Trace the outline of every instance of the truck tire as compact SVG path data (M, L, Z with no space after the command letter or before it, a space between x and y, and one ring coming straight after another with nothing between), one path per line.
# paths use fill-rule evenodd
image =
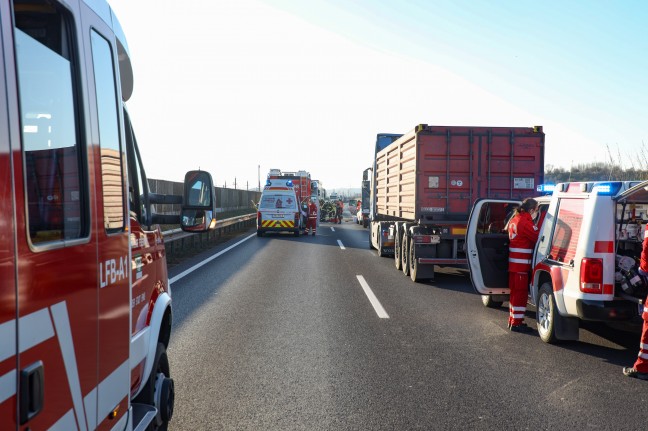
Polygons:
M417 258L416 253L416 244L412 241L410 241L409 252L409 259L408 257L410 268L410 277L413 282L417 283L423 280L419 276L419 271Z
M499 308L504 304L500 301L495 301L491 295L481 295L481 298L483 305L489 308Z
M402 236L401 249L401 268L406 277L410 275L409 259L409 255L410 239L405 231Z
M556 319L558 315L553 294L553 290L551 284L548 282L544 282L541 286L538 292L538 299L536 315L538 333L542 341L551 344L555 344L558 340L555 331Z
M401 234L398 228L398 224L396 224L396 232L394 240L395 241L394 250L394 261L396 270L401 270L402 268L401 253L402 253L401 244Z
M364 228L367 228L368 226L368 221L364 219L363 218L363 222L362 223Z
M171 419L173 415L174 401L174 385L173 381L170 377L170 369L165 347L163 343L158 343L151 373L144 386L133 402L151 405L158 409L157 415L147 429L149 431L166 431L168 427L168 423Z
M369 233L368 237L369 241L369 250L374 250L375 248L372 241L372 230L370 229L368 233Z

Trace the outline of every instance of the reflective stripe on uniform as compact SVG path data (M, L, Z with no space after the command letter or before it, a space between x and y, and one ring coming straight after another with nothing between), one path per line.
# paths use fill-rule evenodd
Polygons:
M529 253L529 254L533 253L533 249L515 248L510 248L510 252L523 253Z
M648 360L648 353L643 353L645 352L640 351L638 355L639 358L640 356L640 358Z
M509 262L516 263L527 264L531 264L531 260L529 259L525 259L509 258Z

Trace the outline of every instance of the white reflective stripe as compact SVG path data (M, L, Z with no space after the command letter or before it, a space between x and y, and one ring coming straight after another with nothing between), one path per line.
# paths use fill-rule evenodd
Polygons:
M88 423L88 427L91 431L97 428L97 388L95 387L85 396L84 400L84 404L85 412Z
M640 349L642 349L648 351L648 344L640 343Z
M67 308L65 302L61 302L50 307L56 330L68 380L69 387L72 397L75 412L78 419L78 430L87 431L87 426L84 409L76 360L75 348L72 337L69 318Z
M526 311L526 307L516 306L510 306L510 309L516 311L521 311L525 312Z
M74 411L71 409L53 425L47 431L73 431L78 430L77 424L76 424L74 415Z
M531 260L529 259L523 259L509 258L509 262L516 263L527 264L531 264Z
M16 390L17 378L16 370L15 369L0 377L0 405L2 403L16 394Z
M129 413L127 414L122 415L121 419L111 428L111 431L122 431L126 429L127 429L128 421L132 418L132 408L131 408ZM131 422L130 427L128 429L132 429L132 424Z
M523 253L533 254L533 249L514 248L510 248L509 250L510 252Z
M0 344L0 363L7 359L16 355L16 338L15 340L16 333L16 320L11 320L0 325L0 340L3 340Z
M132 338L130 346L131 370L135 368L135 367L139 366L142 361L144 361L148 352L149 343L150 327L148 326L139 332Z
M99 384L98 389L98 418L106 418L112 410L129 394L130 376L130 370L129 361L126 360L114 371Z
M638 355L639 358L640 356L640 358L648 360L648 353L645 353L640 351Z
M515 313L510 315L514 318L516 318L523 319L525 316L525 314L523 313Z
M647 227L644 233L644 238L648 238L648 227Z
M54 331L49 313L47 309L43 309L22 317L19 320L19 351L20 353L24 352L54 336Z

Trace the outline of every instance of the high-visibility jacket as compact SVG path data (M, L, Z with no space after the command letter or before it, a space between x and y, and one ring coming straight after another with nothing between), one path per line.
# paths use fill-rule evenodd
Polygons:
M508 272L527 272L531 270L533 251L539 235L539 230L533 222L531 215L527 212L522 212L515 215L508 223L509 247L509 263Z

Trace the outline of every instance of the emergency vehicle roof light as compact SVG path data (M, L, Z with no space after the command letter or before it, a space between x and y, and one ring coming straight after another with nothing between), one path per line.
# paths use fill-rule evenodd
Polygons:
M552 192L556 189L556 185L554 184L541 184L537 186L537 191L542 193L549 194L554 193Z
M601 195L616 195L621 187L621 182L612 182L610 183L603 183L595 184L591 192L595 192Z
M290 180L286 182L286 186L289 187L293 187L293 184L291 180Z
M266 186L271 186L272 184L272 183L269 178L266 182Z

